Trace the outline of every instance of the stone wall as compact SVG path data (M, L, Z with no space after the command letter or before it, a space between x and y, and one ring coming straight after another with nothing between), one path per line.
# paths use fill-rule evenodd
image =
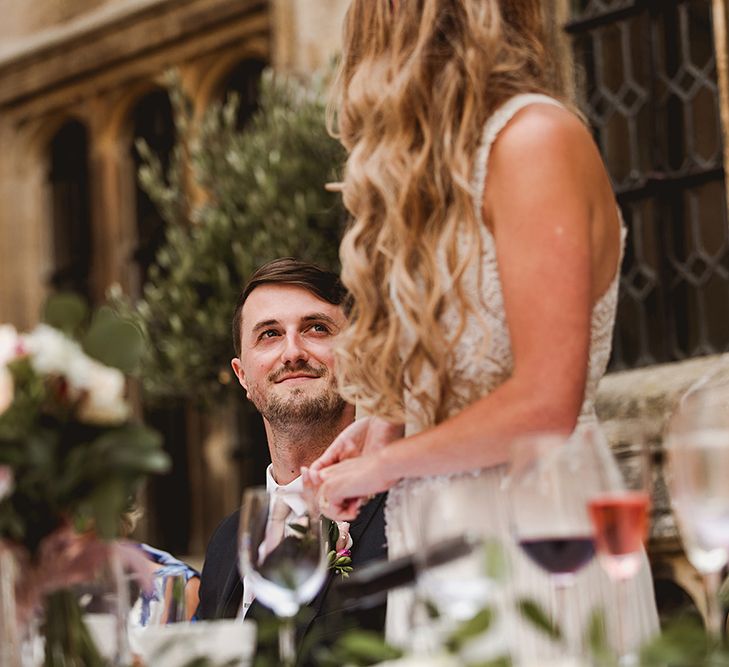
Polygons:
M139 290L138 272L133 257L137 244L135 171L132 156L132 116L135 104L149 92L164 85L164 72L175 67L198 114L214 100L230 70L248 57L270 63L279 71L308 72L327 64L338 47L345 0L19 0L0 0L0 175L0 322L10 322L23 329L35 325L48 291L52 264L52 243L49 144L56 131L70 119L80 121L88 131L92 245L91 295L101 301L109 287L118 282L131 295ZM189 548L200 555L214 526L240 502L240 472L234 456L237 441L236 426L229 410L215 423L189 408L183 415L188 442L187 460L175 463L188 469L191 503Z
M129 112L137 99L162 82L163 72L176 66L197 110L206 108L219 82L235 62L247 56L263 59L281 71L310 72L328 63L337 49L346 0L79 0L60 2L52 0L0 0L0 11L4 17L0 31L0 195L0 319L26 328L36 321L46 294L51 252L49 227L48 174L48 142L56 130L71 117L86 124L90 133L94 242L93 294L100 299L113 282L134 288L128 258L135 241L132 180L128 152Z

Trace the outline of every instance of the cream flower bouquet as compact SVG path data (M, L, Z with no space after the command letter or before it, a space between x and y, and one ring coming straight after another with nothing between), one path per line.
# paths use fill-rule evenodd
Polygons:
M142 338L134 326L103 309L91 317L76 298L62 295L47 305L47 322L24 334L7 325L0 326L0 550L12 554L18 574L15 587L15 606L21 627L31 619L38 619L46 644L45 665L103 665L84 627L77 605L67 588L89 579L112 556L126 567L134 567L137 551L117 539L121 516L146 475L165 471L170 464L157 434L134 420L126 394L125 372L130 370L143 349Z

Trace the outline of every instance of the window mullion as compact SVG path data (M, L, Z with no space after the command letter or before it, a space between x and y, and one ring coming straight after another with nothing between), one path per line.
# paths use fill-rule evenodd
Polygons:
M719 93L720 114L722 135L725 192L726 202L729 210L729 54L727 42L727 23L726 0L712 0L712 19L714 38L714 45Z

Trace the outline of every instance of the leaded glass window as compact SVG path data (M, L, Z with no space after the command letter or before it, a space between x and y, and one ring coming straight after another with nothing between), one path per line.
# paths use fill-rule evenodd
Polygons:
M143 139L151 150L159 159L166 173L175 143L175 129L172 106L167 91L155 90L147 95L138 102L133 113L133 139ZM138 240L134 258L139 268L140 284L144 283L150 267L153 263L157 252L165 239L165 223L156 207L144 190L137 183L136 192L136 222ZM131 148L136 182L136 175L142 162L141 157L133 144Z
M50 141L50 167L49 180L51 199L51 216L52 224L50 285L56 289L73 291L85 297L90 297L91 246L92 240L90 209L87 130L82 123L73 120L63 124Z
M573 0L572 19L565 28L572 39L578 67L582 105L587 114L608 167L629 232L624 259L612 364L613 369L646 365L729 350L729 242L722 156L722 139L710 0Z

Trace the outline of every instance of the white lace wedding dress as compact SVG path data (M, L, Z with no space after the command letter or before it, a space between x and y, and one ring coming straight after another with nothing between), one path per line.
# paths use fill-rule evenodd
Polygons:
M460 523L462 532L485 528L504 545L513 563L509 598L516 594L535 597L550 611L553 607L553 589L547 575L526 559L514 543L509 527L506 493L502 488L503 468L497 467L460 476L422 478L403 481L390 491L386 508L387 535L390 559L416 551L420 548L418 533L426 523L429 542L437 539L441 530L444 536L453 534L453 520ZM493 237L486 226L482 225L482 265L470 267L464 277L466 289L472 294L480 294L481 312L470 316L460 339L453 376L464 382L476 383L482 396L493 390L508 378L513 368L512 352L505 316ZM594 402L597 386L604 373L609 357L618 290L618 271L608 290L595 304L592 315L589 366L585 395L580 417L580 424L595 422ZM576 635L582 631L581 624L595 607L602 607L606 614L610 632L615 633L615 610L618 603L615 587L594 560L578 576L569 603L572 619L568 633ZM642 571L630 582L622 611L629 644L633 646L656 633L658 622L650 573L646 558ZM481 220L481 207L490 149L498 134L518 110L534 103L560 104L544 95L524 94L512 98L494 113L486 123L475 163L473 180L476 214ZM508 623L502 625L512 656L518 661L535 660L556 648L514 615ZM397 590L388 597L387 636L389 641L406 647L412 639L414 594L409 590ZM436 505L453 499L463 504L458 517L440 525L428 515ZM405 397L407 415L406 434L413 434L423 429L412 394ZM457 327L459 319L454 309L443 315L443 325ZM450 414L458 413L465 406L454 404L447 409ZM414 391L428 390L428 381L426 377Z

